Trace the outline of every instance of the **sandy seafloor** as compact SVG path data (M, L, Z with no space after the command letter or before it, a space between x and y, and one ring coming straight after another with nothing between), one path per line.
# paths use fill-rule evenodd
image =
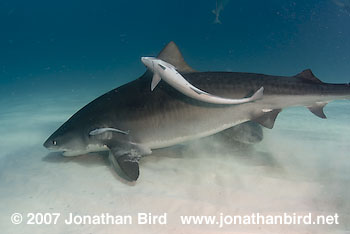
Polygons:
M196 143L186 148L180 153L170 150L155 151L153 155L144 158L141 163L141 175L137 183L128 183L116 175L110 167L105 156L93 154L72 158L65 158L56 153L51 153L42 146L43 141L72 114L94 97L77 98L72 93L48 98L39 93L28 98L1 99L0 116L0 211L1 233L92 233L97 234L120 233L349 233L350 229L350 153L350 123L350 101L337 101L329 104L324 110L329 119L323 120L315 116L303 107L284 110L278 117L274 129L270 130L264 129L265 138L262 142L246 149L239 147L229 149L217 142ZM60 212L63 218L71 212L79 215L107 213L115 215L129 215L136 216L140 212L150 212L154 214L168 213L168 225L65 225L61 219L57 225L12 225L9 217L15 212L25 214L29 212ZM220 213L227 215L249 214L256 211L262 214L281 214L285 212L301 214L309 213L331 215L338 213L340 217L340 225L230 225L219 228L215 225L180 225L180 215L216 215Z

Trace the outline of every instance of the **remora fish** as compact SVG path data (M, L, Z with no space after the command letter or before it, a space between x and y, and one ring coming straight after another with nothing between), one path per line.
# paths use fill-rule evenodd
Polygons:
M309 69L291 77L285 77L251 73L225 72L197 72L187 65L176 45L171 41L159 54L158 58L176 66L179 72L192 84L199 88L215 95L236 99L243 98L249 96L261 87L265 87L263 99L239 105L221 105L204 103L188 97L177 91L162 81L153 92L148 88L152 78L152 73L148 71L139 78L113 90L99 97L84 107L76 113L47 139L44 146L50 149L65 151L65 155L73 156L95 151L110 150L110 160L115 168L119 166L130 180L135 181L139 176L139 160L144 155L150 154L152 149L165 147L214 134L250 120L254 121L268 128L272 128L277 116L282 109L291 106L305 106L313 113L322 118L326 118L322 108L332 100L350 98L350 84L332 84L324 83L317 79Z
M209 103L216 104L241 104L254 101L262 98L263 94L263 86L250 97L238 99L233 99L220 97L210 94L195 87L191 84L178 72L174 66L162 60L152 57L142 57L141 60L145 66L153 72L153 76L151 86L151 91L155 90L154 89L160 81L162 79L170 85L185 95L193 98L197 100Z

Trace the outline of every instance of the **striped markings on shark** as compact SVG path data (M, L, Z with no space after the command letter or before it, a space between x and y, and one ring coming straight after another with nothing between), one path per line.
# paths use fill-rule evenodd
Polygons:
M142 57L141 60L145 66L149 69L154 73L151 85L151 90L152 92L157 85L162 79L174 88L182 93L187 96L195 99L201 101L214 104L241 104L261 99L263 96L263 92L264 88L262 87L257 91L249 98L236 99L232 99L219 97L215 95L210 94L196 87L191 84L177 71L175 66L160 59L153 57ZM94 136L103 134L107 132L112 132L119 133L127 135L130 131L125 131L115 128L108 127L102 128L95 129L89 133L90 136ZM269 112L272 110L266 110L263 112Z
M171 86L177 90L185 95L194 99L208 103L215 104L226 104L230 105L235 104L241 104L258 100L263 97L263 92L264 88L262 87L251 96L252 97L238 99L234 99L219 97L206 92L196 87L191 84L177 71L175 66L160 59L152 57L142 57L141 60L146 67L153 72L153 76L151 86L151 91L155 90L154 89L161 80L163 80Z
M124 178L131 181L136 181L139 176L139 161L141 157L152 153L151 149L157 149L208 136L231 129L249 121L259 123L268 128L272 128L279 113L285 108L292 106L306 106L312 113L321 118L326 117L323 111L324 106L331 101L341 99L350 99L350 84L334 84L324 83L315 77L310 70L306 70L295 76L285 77L251 73L219 72L198 72L187 65L174 42L170 42L159 54L157 58L176 67L177 71L189 80L195 85L200 83L219 96L224 96L229 93L238 98L246 96L263 85L264 89L264 98L258 101L237 105L204 105L198 101L190 102L186 101L188 97L171 93L172 86L164 85L157 88L156 92L150 91L147 85L152 78L151 73L147 72L140 78L111 91L99 97L82 108L53 133L43 144L46 148L58 151L64 151L64 155L74 156L109 149L109 158L114 169L118 172L120 167L124 174ZM225 81L224 86L218 84ZM242 130L238 132L232 134L241 134ZM239 95L232 93L239 91Z

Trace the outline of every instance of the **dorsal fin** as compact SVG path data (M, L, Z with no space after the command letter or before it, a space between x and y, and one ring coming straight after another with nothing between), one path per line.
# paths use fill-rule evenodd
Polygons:
M179 49L176 44L172 41L166 45L158 55L157 58L158 58L175 66L179 72L183 72L186 73L190 72L194 72L195 70L193 69L185 62L183 57Z
M318 83L324 83L316 77L311 70L312 69L307 69L305 70L300 73L294 76L296 77Z

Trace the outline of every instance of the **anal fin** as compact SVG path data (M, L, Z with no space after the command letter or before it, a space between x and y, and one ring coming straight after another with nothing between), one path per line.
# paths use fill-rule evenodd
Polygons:
M326 119L327 118L325 114L323 109L327 104L328 103L319 102L317 103L312 106L307 107L312 113L319 117L323 119Z

